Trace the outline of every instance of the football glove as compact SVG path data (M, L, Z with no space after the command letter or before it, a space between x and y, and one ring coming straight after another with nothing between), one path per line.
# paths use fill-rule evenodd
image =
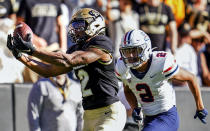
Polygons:
M13 44L13 38L10 33L7 38L7 45L8 49L12 52L13 56L17 59L21 57L22 56L21 52L17 49L15 47Z
M195 115L194 118L195 119L198 117L201 121L202 123L206 124L206 120L205 119L208 114L208 111L205 109L201 110L197 110Z
M17 36L14 36L14 41L13 42L16 48L17 49L22 52L29 54L27 55L32 55L35 50L36 50L32 43L32 35L31 34L27 34L27 40L23 40L23 39L18 33Z
M141 108L139 107L136 108L135 107L132 113L132 117L135 122L138 123L143 119L140 113L141 113Z

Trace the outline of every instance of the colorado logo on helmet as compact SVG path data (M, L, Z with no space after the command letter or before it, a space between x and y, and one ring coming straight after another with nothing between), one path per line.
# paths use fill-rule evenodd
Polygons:
M99 15L100 15L99 12L94 11L96 10L91 10L90 12L89 10L89 14L92 16L96 16L95 17Z

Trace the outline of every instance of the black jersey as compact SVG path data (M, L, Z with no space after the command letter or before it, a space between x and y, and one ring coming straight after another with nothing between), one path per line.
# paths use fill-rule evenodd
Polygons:
M79 66L74 68L76 76L80 79L82 89L83 99L83 106L85 110L89 109L93 109L106 106L111 104L119 100L117 96L118 88L117 78L116 77L114 71L114 60L110 61L112 62L96 61L87 65L85 65ZM112 56L113 50L111 41L108 37L100 35L93 38L87 43L81 44L77 44L69 48L68 52L66 53L71 53L77 50L85 50L90 47L100 48L106 52L110 53Z

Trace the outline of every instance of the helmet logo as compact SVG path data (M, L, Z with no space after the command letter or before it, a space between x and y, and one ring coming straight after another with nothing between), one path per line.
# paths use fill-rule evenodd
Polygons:
M97 17L99 14L100 13L94 10L90 10L92 11L89 11L89 14L92 16Z
M72 20L70 21L69 30L70 37L74 39L73 41L76 43L80 43L87 40L89 38L100 33L100 35L105 34L105 22L103 16L97 11L93 9L89 8L84 8L79 10L72 16Z
M89 10L89 14L94 17L94 19L98 18L99 16L102 20L102 22L104 18L102 17L100 13L95 10L91 10L90 12Z

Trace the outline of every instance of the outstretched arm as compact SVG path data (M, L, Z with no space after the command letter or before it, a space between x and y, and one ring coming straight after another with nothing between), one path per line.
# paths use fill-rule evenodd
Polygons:
M59 75L71 71L73 67L74 67L91 63L99 59L106 61L106 60L111 59L109 55L101 50L96 48L91 48L87 51L77 51L71 54L67 54L60 52L49 52L42 50L37 50L32 54L37 58L45 62L40 62L24 55L21 56L18 60L20 61L32 70L41 75L45 77L49 77Z
M38 49L32 54L33 56L38 58L44 61L49 63L58 65L68 67L75 67L81 65L83 65L91 63L100 59L100 60L105 61L109 61L111 59L110 55L101 50L97 48L89 48L88 50L84 51L76 51L71 54L67 54L60 52L49 52L42 50L38 50Z
M73 69L70 67L61 66L53 64L52 64L41 62L30 57L23 55L17 59L29 68L35 72L45 77L50 77L55 76L66 73L71 71Z
M196 77L196 76L189 72L181 68L180 68L179 72L171 78L174 79L181 81L185 81L187 82L190 89L194 97L196 104L197 110L203 110L204 108L203 102L202 99L200 89L200 85L199 87L198 81Z
M29 56L25 56L23 53L22 54L18 48L16 48L13 38L11 35L8 35L7 42L7 46L8 48L12 53L16 59L17 59L28 67L35 72L45 77L56 76L60 74L66 73L72 70L72 68L67 66L63 66L58 64L57 65L55 64L43 62L36 60L33 58ZM27 48L23 47L20 46L20 49L30 51L27 53L33 54L31 53L35 51L35 49L32 45L31 46L29 41L29 43L24 41L23 45L24 44L27 44L28 47ZM49 57L48 59L53 59ZM28 48L29 47L31 48Z
M85 51L76 51L71 54L68 54L60 52L49 52L45 50L35 48L33 45L32 40L31 34L28 34L27 39L28 40L23 40L19 33L17 37L11 37L11 35L8 35L8 40L7 44L9 49L12 50L18 50L21 52L26 53L35 57L43 61L51 64L55 64L60 66L64 66L68 68L91 63L97 60L106 61L108 61L113 58L112 57L108 52L106 52L102 49L100 49L96 47L91 47Z
M113 58L112 57L109 53L103 50L96 47L93 47L89 48L85 51L76 51L71 54L67 54L60 52L50 52L40 49L36 49L33 45L31 40L31 36L29 33L28 38L25 42L19 34L18 37L11 37L11 35L8 35L7 45L8 47L13 53L16 58L28 67L37 73L46 77L59 75L60 74L66 73L72 70L72 68L77 66L84 65L91 63L98 60L105 61L109 61ZM37 61L26 56L21 56L22 53L19 53L21 52L26 53L35 57L41 60L42 62Z

